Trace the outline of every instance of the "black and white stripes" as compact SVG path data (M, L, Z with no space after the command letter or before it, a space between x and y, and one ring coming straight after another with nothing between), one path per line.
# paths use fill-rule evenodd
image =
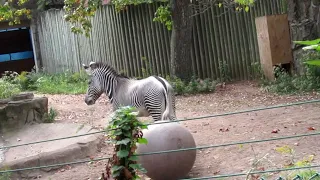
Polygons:
M147 116L151 115L154 121L163 120L172 120L176 119L175 110L175 99L172 86L164 79L156 76L152 76L139 80L131 79L125 76L119 75L111 66L101 63L91 62L89 66L83 65L88 74L91 76L85 100L88 105L94 104L97 99L105 92L113 106L113 110L117 109L121 106L135 106L139 112L137 116Z

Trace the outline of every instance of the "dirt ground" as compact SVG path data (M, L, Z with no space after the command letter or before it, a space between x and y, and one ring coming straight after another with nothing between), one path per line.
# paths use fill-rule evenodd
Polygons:
M232 115L198 120L186 121L181 123L191 131L198 146L222 144L240 141L245 141L265 139L284 136L316 132L320 129L320 118L319 103L303 105ZM319 136L313 136L291 139L250 144L228 146L208 149L198 150L195 165L190 173L190 177L199 177L247 172L250 170L265 170L269 169L282 168L290 162L291 156L281 154L274 149L286 145L294 148L294 156L295 160L300 160L304 157L314 154L313 164L320 164L320 145ZM319 94L313 93L301 96L280 96L263 92L254 82L240 82L233 84L229 84L224 88L217 88L216 92L209 94L177 97L177 115L179 119L243 110L280 104L315 99L319 99ZM105 96L101 97L95 105L91 106L87 106L84 102L84 95L44 95L49 97L49 106L57 110L59 113L55 123L67 123L90 124L102 128L106 126L108 117L111 111L111 107ZM40 179L65 180L95 180L99 179L104 171L106 161L68 166L50 173L41 174ZM93 158L105 157L112 154L112 149L106 144ZM245 179L244 175L241 177L233 177L229 179ZM252 165L258 158L260 163L256 165ZM283 175L278 173L272 175L276 177Z

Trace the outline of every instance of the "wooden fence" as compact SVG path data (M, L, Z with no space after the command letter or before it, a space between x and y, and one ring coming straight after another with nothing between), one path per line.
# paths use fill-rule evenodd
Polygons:
M123 72L130 76L141 77L143 74L143 68L151 69L153 74L164 75L169 74L170 48L170 33L164 25L153 21L154 13L160 4L146 4L130 7L126 12L116 13L112 6L104 6L97 11L96 15L93 19L93 27L90 39L88 39L82 35L76 35L71 32L69 23L65 22L63 18L64 15L63 10L51 10L43 12L40 16L38 24L39 39L42 63L47 71L53 73L69 70L74 71L80 71L82 62L89 63L91 60L108 62L118 70ZM282 13L283 5L283 0L260 0L247 12L236 12L218 7L214 7L199 15L194 16L193 41L191 54L192 56L192 66L195 75L201 78L208 78L216 79L226 75L235 80L239 80L250 79L252 72L251 64L259 61L259 56L256 31L255 26L255 17L265 15L278 14ZM145 66L148 61L149 67ZM228 69L227 73L223 72Z

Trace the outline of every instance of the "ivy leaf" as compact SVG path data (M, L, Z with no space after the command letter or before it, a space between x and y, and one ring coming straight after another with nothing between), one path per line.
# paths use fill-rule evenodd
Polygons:
M123 166L118 166L116 165L111 168L112 173L115 173L117 171L121 170L121 169L125 167Z
M146 125L141 125L140 128L143 129L148 129L148 126Z
M117 152L117 156L120 158L123 158L128 156L129 155L129 151L125 150L121 150Z
M120 144L127 145L131 140L128 138L126 138L120 141L118 141L117 140L116 145L122 145Z
M128 158L128 160L133 161L138 161L138 156L130 156L132 157Z
M119 176L120 176L120 171L116 171L115 173L112 173L112 177L115 178Z
M147 173L147 170L140 165L142 164L131 164L128 166L139 171L143 173Z
M309 60L305 62L305 64L317 66L320 66L320 60Z
M246 6L245 9L246 12L250 11L249 10L249 6Z
M141 144L148 144L148 140L145 138L139 138L137 142Z
M302 45L316 45L320 43L320 39L314 39L316 40L307 41L309 40L305 41L293 41L294 43Z
M222 3L219 3L218 6L219 8L222 7Z
M113 135L117 136L122 134L123 132L119 129L118 129L114 131Z

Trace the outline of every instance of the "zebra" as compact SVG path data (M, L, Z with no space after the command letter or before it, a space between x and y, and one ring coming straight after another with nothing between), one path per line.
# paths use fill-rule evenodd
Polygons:
M137 108L137 117L147 117L151 116L154 122L162 120L176 120L175 103L175 97L173 88L168 81L161 77L157 76L150 76L140 80L127 77L128 76L121 75L112 67L105 63L91 61L89 66L82 64L89 77L87 92L84 100L87 105L93 105L100 96L104 93L107 95L113 108L113 112L122 106L131 106Z

